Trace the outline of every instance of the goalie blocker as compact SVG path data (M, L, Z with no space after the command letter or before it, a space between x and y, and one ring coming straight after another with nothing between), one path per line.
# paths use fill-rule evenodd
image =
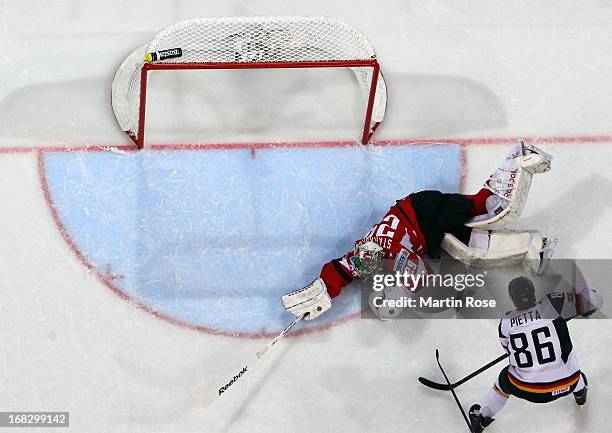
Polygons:
M305 315L304 320L312 320L331 308L331 298L327 292L327 288L322 278L318 278L306 287L299 289L282 296L282 303L286 310L298 318Z

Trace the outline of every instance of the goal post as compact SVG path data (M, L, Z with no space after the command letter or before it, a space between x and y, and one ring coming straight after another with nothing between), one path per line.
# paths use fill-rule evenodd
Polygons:
M116 72L112 86L112 107L119 125L142 150L144 143L148 75L150 71L256 69L331 68L349 68L353 72L363 97L365 116L361 142L367 144L384 117L387 103L386 87L374 49L362 33L341 21L325 17L227 17L223 18L203 18L181 21L159 32L151 42L138 48L127 57Z

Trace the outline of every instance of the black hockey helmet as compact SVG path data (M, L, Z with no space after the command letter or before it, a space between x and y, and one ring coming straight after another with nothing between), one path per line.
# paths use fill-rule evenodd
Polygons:
M536 304L535 291L534 285L530 279L524 276L520 276L511 280L508 285L508 290L509 296L516 308L530 308Z

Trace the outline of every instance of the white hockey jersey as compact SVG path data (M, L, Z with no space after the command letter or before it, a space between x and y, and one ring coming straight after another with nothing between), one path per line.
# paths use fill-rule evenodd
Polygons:
M509 311L501 320L499 326L499 335L502 345L508 350L510 364L508 372L521 382L532 384L548 384L564 380L576 374L580 369L573 348L566 322L578 315L588 315L600 308L603 303L602 299L594 290L584 289L579 292L558 292L547 295L532 308Z

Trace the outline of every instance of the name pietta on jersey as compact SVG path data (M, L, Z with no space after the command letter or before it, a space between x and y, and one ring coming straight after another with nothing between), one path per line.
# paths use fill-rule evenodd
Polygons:
M520 326L532 321L540 320L541 316L538 310L528 311L515 317L511 318L510 323L510 327Z
M220 395L224 392L231 386L241 377L247 372L247 366L246 366L236 375L225 385L220 388L219 389L218 394Z

